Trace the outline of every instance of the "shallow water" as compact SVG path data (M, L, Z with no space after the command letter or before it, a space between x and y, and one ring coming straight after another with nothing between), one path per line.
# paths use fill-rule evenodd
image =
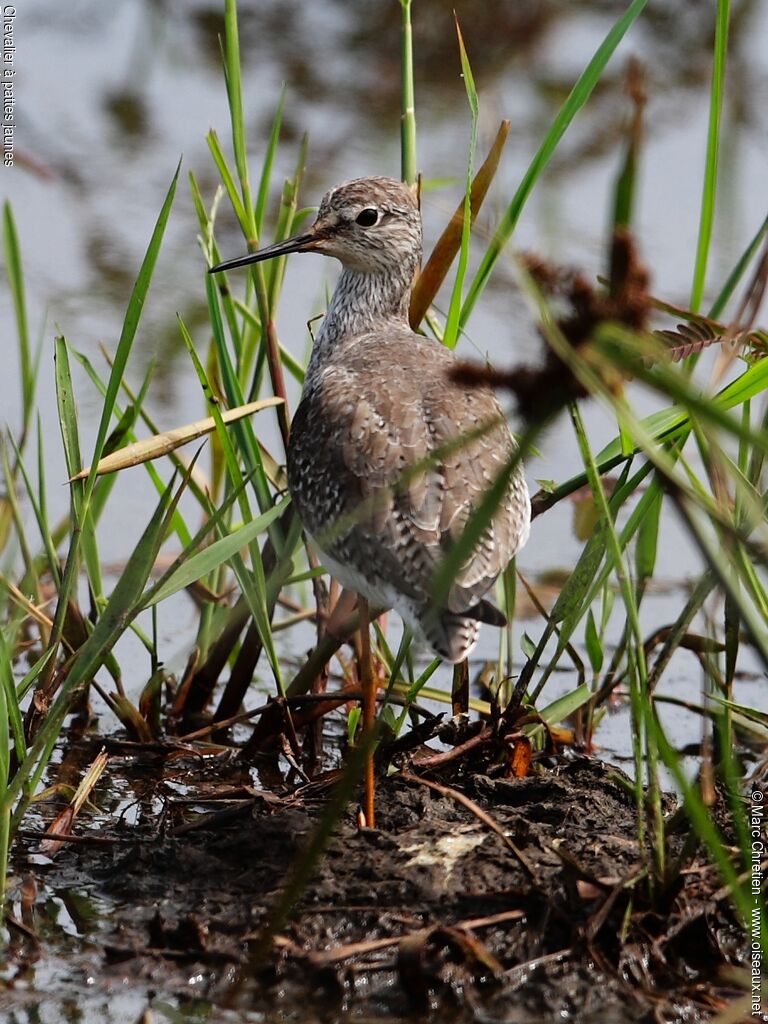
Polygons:
M42 949L14 932L14 957L6 974L18 1021L54 1020L57 1005L67 1021L76 1006L89 1020L100 1011L108 1021L134 1020L146 1004L161 1021L172 1004L181 1007L181 1020L230 1020L222 1008L243 1010L242 1020L337 1021L411 1020L425 1007L423 982L429 984L433 1020L466 1024L479 1019L534 1022L565 1018L581 1024L597 1019L629 1024L653 1006L679 1009L682 1020L699 1021L713 1001L731 998L739 983L721 975L712 965L743 958L742 934L728 906L713 897L718 878L690 872L649 938L641 885L634 891L633 906L614 905L587 947L581 940L601 901L578 886L568 863L590 878L618 879L637 868L635 804L612 770L589 757L548 758L545 773L512 781L459 771L454 782L496 821L496 835L464 805L402 776L380 780L377 831L359 830L351 807L337 827L288 925L279 929L281 954L267 965L257 959L255 939L274 906L275 890L323 814L325 795L310 788L250 803L243 813L179 834L190 821L191 806L167 806L161 835L154 817L126 829L107 812L98 834L112 846L69 847L52 863L19 850L18 863L34 872L43 897L29 910L17 899L14 912L45 941ZM187 758L185 791L199 801L239 781L243 770L223 762L206 767ZM106 781L120 789L129 776L138 793L149 774L146 754L131 764L116 755ZM480 960L466 948L448 947L464 927L485 952ZM655 982L652 994L642 986L627 998L639 962ZM629 937L617 964L616 928L624 921ZM681 851L684 832L668 836L670 857ZM180 763L168 760L158 776L175 775ZM442 924L453 926L453 939L439 930Z

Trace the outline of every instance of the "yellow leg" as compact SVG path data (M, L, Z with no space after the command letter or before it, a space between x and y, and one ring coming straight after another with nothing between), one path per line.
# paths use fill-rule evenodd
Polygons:
M376 694L377 688L373 672L370 641L370 609L367 599L359 597L361 648L361 678L363 718L363 737L364 741L369 739L375 727L376 707ZM366 758L364 788L364 802L363 809L367 827L375 828L375 796L374 753L372 748Z

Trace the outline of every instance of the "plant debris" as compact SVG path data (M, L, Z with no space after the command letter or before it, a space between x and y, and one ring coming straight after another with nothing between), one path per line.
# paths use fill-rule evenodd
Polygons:
M634 801L622 772L587 757L547 757L527 779L493 778L455 760L428 774L418 767L383 779L378 796L378 830L358 829L355 804L349 805L289 922L264 949L262 939L289 869L307 848L336 776L262 793L237 758L167 750L167 757L132 743L109 761L112 773L122 769L137 796L135 824L112 816L100 823L93 842L65 843L54 861L41 862L27 830L17 845L16 866L20 881L4 999L25 1006L33 997L20 982L31 963L41 964L62 945L72 957L88 953L95 984L86 997L97 1002L127 982L141 997L136 1018L154 994L184 1002L195 978L195 995L237 1013L281 1011L281 1020L398 1019L431 1009L443 1020L549 1021L566 1012L573 1021L706 1020L740 994L738 969L746 956L744 932L711 865L697 859L653 905L647 897L643 859L637 845ZM91 920L75 940L45 919L53 892L70 892L70 900L102 908L97 930ZM73 981L61 981L34 1001L65 1001ZM669 856L679 855L686 837L673 835Z

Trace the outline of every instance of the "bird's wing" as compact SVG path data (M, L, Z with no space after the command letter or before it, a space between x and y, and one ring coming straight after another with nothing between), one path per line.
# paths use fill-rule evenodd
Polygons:
M434 570L461 533L487 491L512 456L515 447L494 395L488 389L463 389L449 379L450 353L428 341L430 362L415 357L412 335L402 349L389 343L381 357L391 364L371 375L371 353L364 350L324 370L315 398L322 415L304 416L303 430L314 429L316 463L310 471L320 479L332 479L341 500L328 503L328 519L345 518L350 525L335 555L342 560L354 560L358 572L374 572L403 593L425 599ZM515 552L519 542L520 526L515 501L528 503L521 476L513 482L523 495L510 488L477 546L457 575L447 604L452 611L466 611L482 597ZM334 424L333 435L320 436L309 422ZM315 535L320 524L309 524Z
M481 505L487 493L513 457L515 446L496 398L487 388L465 389L453 384L450 388L430 387L424 397L425 417L435 449L442 452L439 463L442 486L438 527L441 548L444 553L460 538L468 522ZM519 471L513 478L488 525L468 558L456 574L448 603L451 611L462 611L476 603L491 586L519 546L521 513L527 518L527 492Z

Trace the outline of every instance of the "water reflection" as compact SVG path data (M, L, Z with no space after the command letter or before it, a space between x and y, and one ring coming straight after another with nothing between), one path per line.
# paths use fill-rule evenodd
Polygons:
M220 62L222 3L157 0L109 5L80 0L74 18L50 0L29 9L20 24L25 50L24 78L19 87L20 165L1 180L18 209L34 300L66 318L70 334L112 335L174 159L182 150L209 197L216 181L203 136L212 123L226 139L227 120ZM359 172L396 171L399 106L399 5L376 2L262 0L239 4L246 104L255 161L271 124L281 81L289 90L275 187L295 159L291 142L309 128L311 145L304 196L310 199L334 181ZM507 200L522 167L608 25L627 7L623 0L540 0L534 3L458 0L456 7L483 101L481 134L491 133L501 116L513 117L513 137L496 200L496 210ZM606 73L597 92L569 133L547 179L563 207L586 198L571 198L580 167L598 177L615 158L616 134L627 113L621 86L630 50L640 55L648 70L650 136L676 131L694 95L705 102L714 24L713 4L689 0L651 5ZM427 177L462 177L466 144L466 111L451 13L443 0L420 0L413 7L421 165ZM765 128L767 63L753 42L760 32L761 5L747 0L734 6L731 46L728 130ZM172 266L161 260L158 281L174 299L149 309L153 329L165 333L161 374L167 370L167 350L179 347L171 312L199 301L193 211L183 196L168 241ZM538 223L538 235L564 229L563 218L552 212L551 223ZM691 155L691 167L697 169L701 148ZM681 177L687 169L676 166L669 171Z
M251 113L256 134L268 128L277 84L284 80L292 97L286 113L285 138L298 137L320 111L325 131L314 142L320 164L359 134L390 137L400 112L399 5L369 0L351 5L345 0L319 0L311 5L295 0L265 0L240 3L240 32L246 77L270 78L273 89ZM542 117L564 99L588 54L581 42L600 33L626 9L625 0L542 0L529 4L459 0L455 6L479 87L494 96L508 84L530 99L516 112L515 131L524 135L542 130ZM102 106L114 129L110 143L125 150L165 128L149 100L154 76L164 68L195 67L217 90L221 85L220 39L224 30L222 5L216 2L195 5L169 0L145 0L137 5L129 32L120 32L120 50L112 62L123 82L103 91ZM653 5L645 12L631 44L649 64L653 93L668 105L687 90L708 85L715 16L713 5L696 0L670 2ZM417 91L430 116L454 114L463 101L453 20L443 0L421 0L413 6ZM732 74L738 74L749 88L737 88L737 117L754 123L765 107L759 101L766 73L746 50L760 12L754 0L734 5L731 45ZM616 61L606 72L585 120L593 128L606 130L606 115L617 111L621 64ZM125 18L125 10L83 1L78 26L85 21L91 38L103 42ZM70 20L37 16L39 30L52 41L72 39L75 30ZM580 158L591 159L597 151L585 147Z

